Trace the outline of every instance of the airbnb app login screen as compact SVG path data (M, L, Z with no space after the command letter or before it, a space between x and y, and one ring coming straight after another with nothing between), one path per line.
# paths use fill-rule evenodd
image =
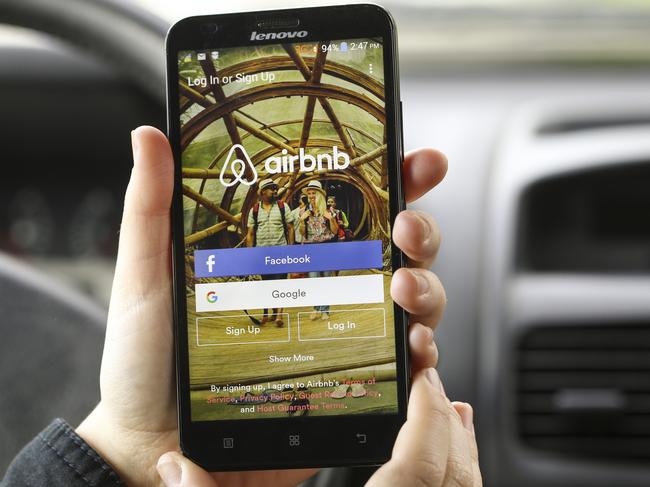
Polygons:
M391 263L382 39L357 39L301 43L298 35L291 43L242 48L179 52L179 60L185 258L192 420L197 421L333 415L397 413L397 397L393 305L389 293Z

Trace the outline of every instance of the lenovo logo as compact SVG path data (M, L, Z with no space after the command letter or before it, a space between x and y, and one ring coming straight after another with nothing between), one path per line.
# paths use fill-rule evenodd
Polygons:
M303 31L282 32L274 33L276 32L268 33L258 33L254 30L251 34L250 41L257 41L279 39L284 39L303 38L309 35L307 31L301 30Z

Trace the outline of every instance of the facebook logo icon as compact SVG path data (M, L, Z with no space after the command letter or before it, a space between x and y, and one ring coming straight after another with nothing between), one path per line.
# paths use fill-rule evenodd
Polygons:
M211 253L206 261L206 264L208 268L208 272L211 273L213 272L213 267L215 264L215 255Z

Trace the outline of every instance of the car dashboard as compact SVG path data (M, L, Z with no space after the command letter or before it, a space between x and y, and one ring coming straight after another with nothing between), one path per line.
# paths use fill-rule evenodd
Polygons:
M405 149L433 145L449 157L449 173L440 185L411 206L432 213L442 229L442 247L433 269L444 283L448 300L446 314L435 334L440 354L439 370L449 397L474 404L485 485L501 486L642 486L650 479L650 255L650 64L525 62L461 64L406 54L401 70ZM9 256L0 267L31 276L18 296L33 296L59 285L70 289L66 303L78 294L93 302L78 312L94 323L87 348L96 351L85 373L97 375L101 345L101 321L108 302L124 192L130 171L130 129L144 123L164 128L164 105L95 59L50 38L0 46L0 103L3 107L1 148L4 175L0 179L0 252ZM26 415L3 415L1 428L10 439L0 451L0 471L24 443L47 423L44 413L65 416L74 424L82 419L85 411L67 401L48 409L29 401L31 391L20 389L1 406L7 410L19 400L29 404ZM34 388L56 394L50 386L65 375L52 355L48 373L32 375ZM339 485L361 485L366 474L357 471L325 473ZM5 323L23 322L30 316L24 307L4 302ZM91 387L79 404L91 406L99 394ZM24 335L4 345L20 350ZM56 353L75 353L73 340ZM43 288L34 270L50 277ZM50 340L71 340L69 334Z

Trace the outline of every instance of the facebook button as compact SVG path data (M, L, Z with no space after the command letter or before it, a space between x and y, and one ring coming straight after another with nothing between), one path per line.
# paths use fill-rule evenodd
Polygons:
M266 247L198 250L194 252L195 272L196 277L218 277L272 274L282 274L292 272L328 271L343 270L378 269L383 268L382 243L379 239L369 241L361 241Z

